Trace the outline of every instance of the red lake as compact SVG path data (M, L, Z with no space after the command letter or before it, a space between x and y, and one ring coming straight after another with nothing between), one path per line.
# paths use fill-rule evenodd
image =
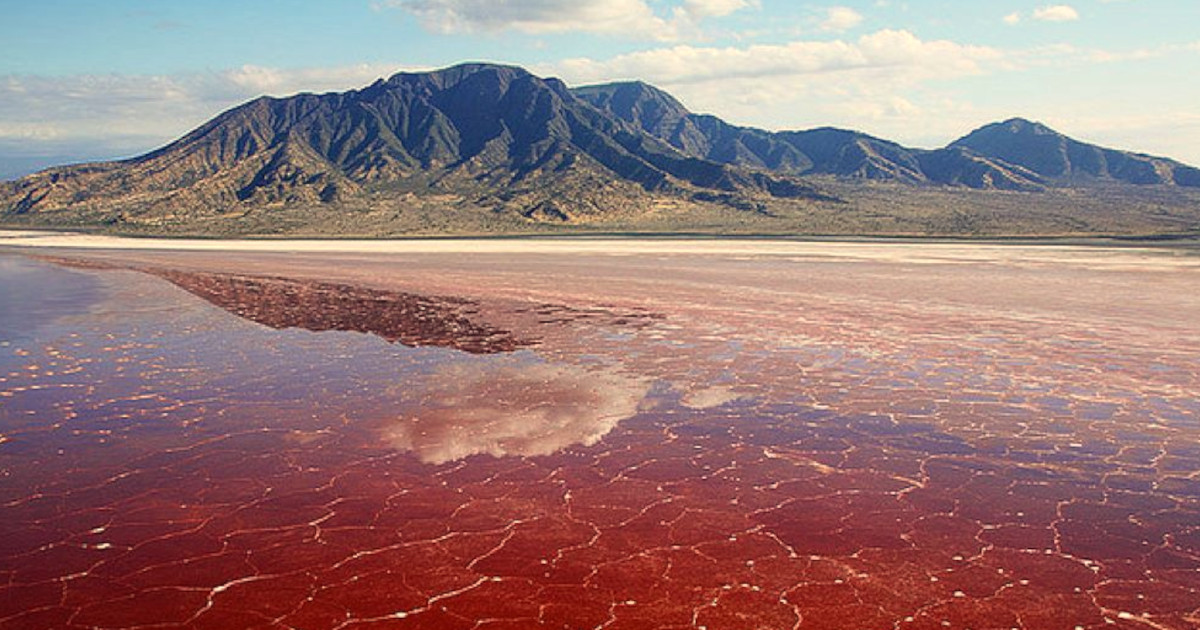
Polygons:
M1200 258L1173 250L958 245L566 242L561 250L517 242L452 251L338 252L7 249L0 253L0 628L348 628L1059 629L1200 628Z

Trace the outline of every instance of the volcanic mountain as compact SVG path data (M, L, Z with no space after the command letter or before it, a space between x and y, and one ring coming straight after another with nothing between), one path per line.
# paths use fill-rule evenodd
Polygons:
M432 72L398 74L357 91L257 99L225 112L164 148L128 160L52 168L0 186L0 222L25 225L104 225L153 232L374 234L521 231L549 225L592 225L616 229L792 230L942 232L948 210L938 209L957 190L1044 192L1093 185L1152 185L1156 189L1200 186L1200 171L1169 160L1092 146L1065 137L1037 124L1017 119L984 127L940 150L913 149L854 131L829 128L775 132L732 125L712 116L691 113L673 96L639 81L570 89L557 79L537 77L519 68L488 64L466 64ZM882 211L878 188L861 188L873 182L891 186ZM1155 229L1191 229L1191 217Z
M746 193L795 198L822 198L802 181L690 156L578 99L557 79L543 79L513 67L471 64L428 73L402 73L357 91L276 99L263 97L226 112L165 148L130 160L50 169L10 184L5 201L9 212L22 213L64 209L101 210L120 205L127 214L195 212L263 206L331 204L397 193L454 195L478 206L499 206L518 198L517 211L560 219L589 210L604 211L602 204L635 200L651 194L680 196Z

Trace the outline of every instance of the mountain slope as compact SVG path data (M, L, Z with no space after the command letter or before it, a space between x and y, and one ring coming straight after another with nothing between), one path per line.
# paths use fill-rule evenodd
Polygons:
M1200 187L1200 170L1169 159L1105 148L1077 141L1038 123L1018 118L985 126L952 143L952 147L961 147L982 155L1020 166L1045 178L1079 184L1097 180L1141 185L1160 184Z
M520 232L563 228L626 231L873 234L1017 234L1174 233L1200 230L1200 170L1170 160L1087 145L1020 118L990 125L938 150L916 149L854 131L831 128L774 132L729 124L716 117L692 113L672 96L645 83L631 82L568 89L560 80L539 78L519 68L487 64L466 64L432 72L398 74L357 91L257 99L227 111L162 149L129 160L54 168L11 182L0 182L0 223L94 227L150 233L364 235Z
M730 166L689 156L575 98L560 81L536 77L518 68L470 63L431 73L402 73L358 91L322 95L304 94L285 99L261 98L227 112L159 151L122 162L50 169L12 184L12 210L18 213L80 207L167 208L192 212L281 204L314 204L343 202L389 190L467 194L482 205L504 205L522 185L574 196L579 204L596 203L607 182L617 184L623 197L650 194L686 195L706 190L749 195L820 197L809 185L768 175L744 173ZM525 199L517 212L532 211L547 199Z
M666 142L684 153L715 162L797 175L827 175L867 180L894 181L909 184L945 184L989 189L1036 190L1042 187L1042 179L1035 174L981 155L945 150L930 152L906 148L896 143L853 131L826 127L811 130L775 132L731 125L713 116L693 114L666 92L640 82L622 82L573 89L576 96Z

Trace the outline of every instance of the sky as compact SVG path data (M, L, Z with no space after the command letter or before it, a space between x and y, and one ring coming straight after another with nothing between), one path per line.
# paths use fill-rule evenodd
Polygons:
M1039 121L1081 140L1200 163L1200 2L1193 0L833 0L826 2L755 0L115 0L0 0L0 177L9 177L56 163L134 156L169 142L226 109L263 94L275 96L356 89L395 72L433 69L471 60L514 64L576 85L638 79L668 90L694 112L715 114L731 123L776 130L833 126L854 129L916 147L937 148L987 123L1018 116Z

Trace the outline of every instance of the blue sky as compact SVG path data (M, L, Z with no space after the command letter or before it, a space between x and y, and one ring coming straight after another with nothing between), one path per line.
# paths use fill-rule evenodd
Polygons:
M227 108L259 95L350 89L400 70L430 69L473 59L512 63L577 84L639 78L669 90L694 111L712 113L736 123L774 129L801 129L824 125L849 127L918 147L940 146L986 123L1017 115L1038 120L1081 139L1200 163L1200 2L1193 0L834 0L830 2L782 2L767 0L383 0L105 0L0 0L5 18L0 27L0 176L56 162L128 156L162 145Z

